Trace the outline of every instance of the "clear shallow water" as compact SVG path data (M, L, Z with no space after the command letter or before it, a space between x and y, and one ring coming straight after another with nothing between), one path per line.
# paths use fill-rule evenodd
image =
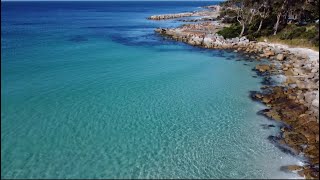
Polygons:
M155 27L170 27L180 25L175 21L149 21L144 19L150 15L194 10L201 6L211 4L210 2L86 2L2 3L1 32L1 152L1 178L8 178L293 178L297 176L279 170L280 166L298 162L298 159L283 153L267 141L267 136L276 134L279 128L263 129L261 124L276 124L255 113L264 108L261 104L251 101L248 97L250 90L258 90L261 79L251 77L256 74L251 70L255 63L236 61L239 57L233 53L221 51L199 49L178 43L164 40L153 33Z

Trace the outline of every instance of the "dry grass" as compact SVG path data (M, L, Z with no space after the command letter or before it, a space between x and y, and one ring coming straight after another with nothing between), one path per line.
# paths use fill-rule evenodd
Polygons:
M262 42L266 40L267 40L267 42L282 44L287 45L290 47L308 48L318 51L319 51L319 47L316 46L308 41L309 40L303 39L298 39L298 38L290 40L282 40L277 36L270 36L266 37L261 37L257 39L258 41Z

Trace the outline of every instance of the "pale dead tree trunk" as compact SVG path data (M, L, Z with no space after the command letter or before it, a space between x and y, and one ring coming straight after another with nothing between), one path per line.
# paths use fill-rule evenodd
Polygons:
M270 8L268 0L267 2L266 2L260 6L259 11L260 21L259 26L256 32L254 33L259 33L262 27L263 23L263 21L269 16ZM262 12L261 10L262 8Z
M238 5L236 5L236 9L235 7L237 14L237 20L242 27L239 37L242 37L244 35L246 28L247 25L251 23L254 17L257 12L251 7L246 4L245 3L243 0L241 4L240 2L240 6Z
M281 15L281 14L280 12L277 16L277 20L275 25L274 28L274 35L278 34L277 33L278 28L279 26Z
M239 36L242 37L244 33L245 29L245 22L244 21L239 19L240 15L239 17L238 15L237 20L242 27L242 28L241 32Z
M251 13L250 11L251 14L248 24L251 24L254 18L258 13L255 9L251 9Z
M245 29L245 26L243 22L242 27L242 29L240 35L240 37L242 37L244 33Z
M256 14L252 13L252 15L250 17L249 24L251 24L254 16Z
M277 15L277 19L276 23L274 27L274 35L278 34L277 33L280 22L281 17L283 13L284 12L288 2L288 0L284 0L284 1L278 14Z
M260 23L257 31L255 32L258 33L259 33L262 27L263 21L264 20L263 17L260 21Z

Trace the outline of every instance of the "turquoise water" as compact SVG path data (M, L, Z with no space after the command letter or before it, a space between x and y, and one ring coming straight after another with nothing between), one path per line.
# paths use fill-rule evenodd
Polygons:
M233 52L200 49L163 39L152 32L155 27L172 27L180 24L175 21L148 22L145 18L153 14L192 10L204 5L213 4L209 2L111 2L9 3L2 3L1 59L1 178L293 178L297 176L280 171L280 166L300 162L295 158L282 152L267 140L267 136L276 134L280 128L263 129L262 124L277 124L255 113L265 107L249 99L249 90L259 90L261 79L252 77L255 73L251 70L255 62L235 61L244 59Z

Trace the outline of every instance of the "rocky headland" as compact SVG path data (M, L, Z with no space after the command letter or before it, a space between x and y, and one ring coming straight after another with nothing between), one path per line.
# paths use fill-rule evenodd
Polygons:
M204 10L191 12L177 13L171 14L155 15L148 17L148 19L153 20L163 20L179 18L194 16L195 17L213 18L215 19L219 16L220 6L217 6L213 5L215 6L211 6L203 7L209 10Z
M263 85L260 92L251 92L249 97L265 104L268 108L258 113L271 119L280 122L284 125L280 127L281 131L277 136L270 136L268 139L283 151L305 159L303 166L295 165L286 166L281 168L282 170L295 172L306 178L319 178L319 52L308 49L300 48L290 48L284 45L274 44L263 42L249 41L246 37L226 39L216 32L228 25L218 20L214 21L210 20L192 24L186 24L180 27L174 28L159 28L154 31L163 36L195 46L214 49L229 49L253 60L264 62L259 64L253 69L259 75L264 77ZM166 15L153 16L148 19L158 20L162 19L179 18L189 16L194 16L193 12L188 14ZM205 11L212 11L216 19L219 9L217 6L208 6L213 8ZM196 15L205 18L209 16L201 16L200 14Z

